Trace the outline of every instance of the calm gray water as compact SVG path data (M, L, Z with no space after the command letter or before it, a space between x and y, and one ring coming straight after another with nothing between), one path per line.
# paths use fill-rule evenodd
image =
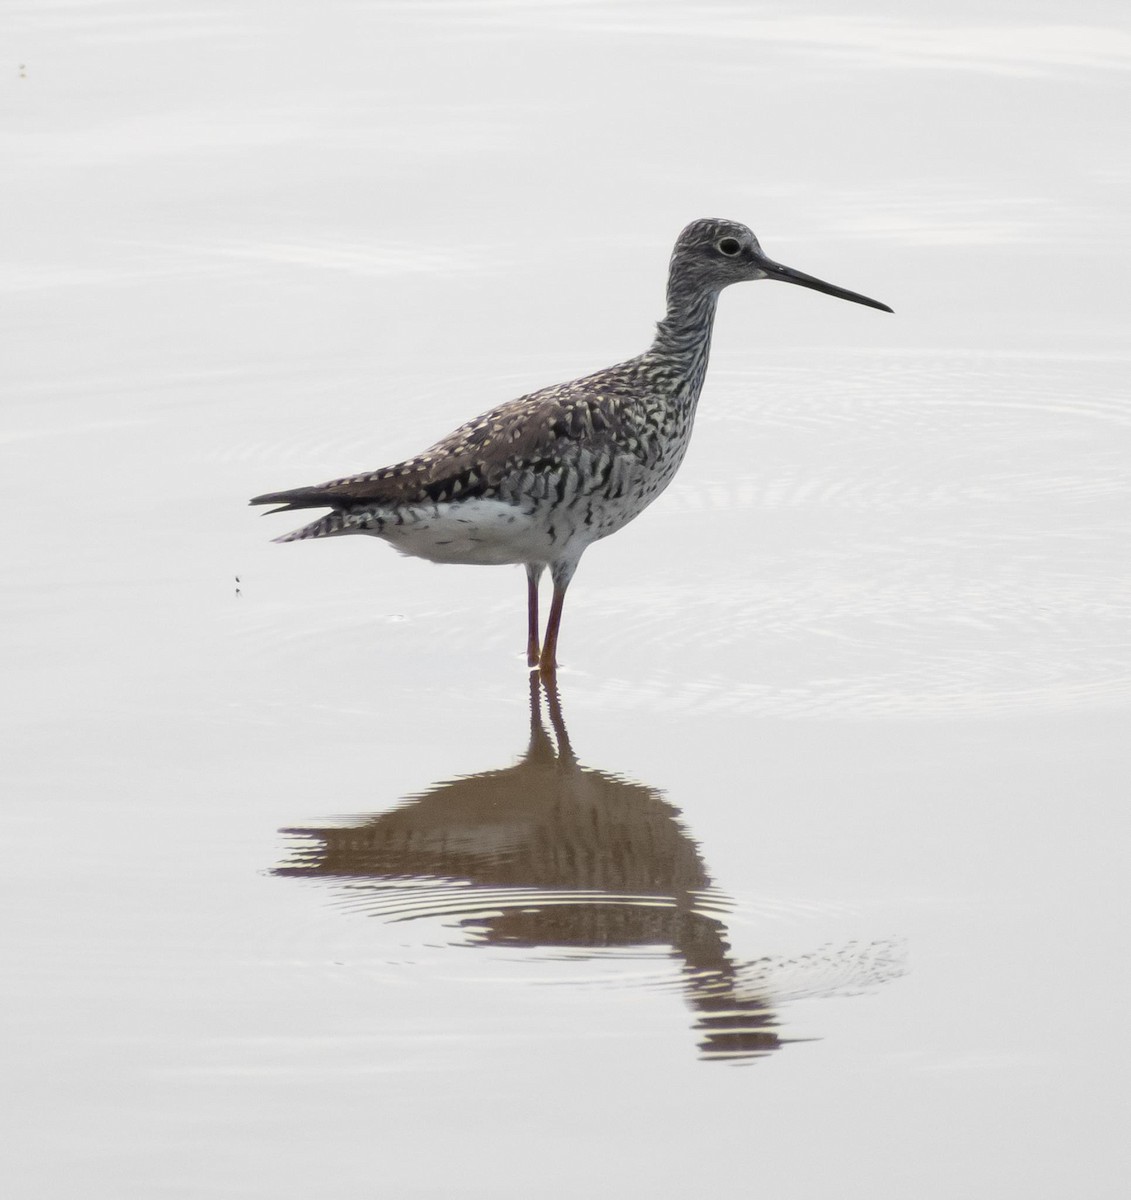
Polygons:
M13 4L1 136L12 183L0 232L4 394L0 415L5 842L6 1194L34 1197L673 1197L717 1191L784 1197L1121 1197L1126 1189L1129 635L1128 168L1123 145L1131 37L1119 5L902 5L622 3L202 4L177 12L123 3ZM531 694L524 662L524 579L517 569L434 568L365 541L271 546L289 524L247 510L247 496L394 462L491 404L639 352L660 313L668 250L683 223L710 214L748 221L771 256L892 304L895 317L767 283L726 294L692 452L671 491L628 530L589 552L570 593L557 695Z

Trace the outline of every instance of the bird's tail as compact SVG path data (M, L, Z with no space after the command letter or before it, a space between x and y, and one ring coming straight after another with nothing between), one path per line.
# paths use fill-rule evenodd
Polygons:
M379 533L384 524L384 519L372 513L364 511L336 510L301 528L272 540L277 543L286 543L315 538L322 538L357 533Z

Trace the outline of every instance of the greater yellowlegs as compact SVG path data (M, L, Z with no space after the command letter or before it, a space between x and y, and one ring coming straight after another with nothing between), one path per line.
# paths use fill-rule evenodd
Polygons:
M528 663L550 678L555 673L557 641L566 590L586 546L623 528L667 487L685 455L706 370L717 300L722 288L746 280L777 279L891 313L889 306L769 260L747 226L723 219L699 219L679 234L670 262L666 312L648 352L574 381L551 386L487 411L415 457L375 471L256 497L251 504L279 504L278 512L329 506L331 513L276 540L280 543L359 533L381 538L403 553L444 564L525 564L528 583ZM547 566L554 585L544 643L539 647L538 585Z

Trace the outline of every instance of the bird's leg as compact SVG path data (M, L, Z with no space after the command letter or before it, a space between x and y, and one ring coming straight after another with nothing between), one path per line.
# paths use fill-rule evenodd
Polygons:
M528 641L527 652L528 666L535 669L539 664L539 631L538 598L540 577L544 568L541 564L528 564L526 568L528 583Z
M539 663L540 674L547 680L554 680L556 673L556 647L566 589L555 584L545 638Z
M559 560L551 566L551 575L554 586L553 596L539 664L541 674L545 679L552 680L556 673L556 649L563 607L567 588L577 565L576 561Z

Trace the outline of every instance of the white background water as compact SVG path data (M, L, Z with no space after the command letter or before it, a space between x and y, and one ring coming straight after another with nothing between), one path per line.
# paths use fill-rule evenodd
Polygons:
M205 3L183 11L131 3L9 3L1 137L9 181L0 238L2 576L6 1089L13 1109L4 1190L18 1196L681 1196L718 1190L784 1197L1123 1196L1126 1184L1129 636L1127 113L1131 31L1119 4L783 5L660 3ZM892 304L894 317L769 283L726 293L694 443L677 483L639 522L588 554L572 588L561 645L563 710L581 763L673 805L709 876L735 962L767 961L765 991L784 1045L764 1057L705 1062L675 957L662 945L610 948L501 945L476 933L505 895L444 906L413 878L379 912L346 883L271 875L295 855L290 829L385 813L444 782L511 765L528 739L522 572L430 567L359 540L274 547L287 518L258 519L246 497L394 462L491 404L639 352L660 313L670 243L685 221L710 214L748 221L771 257Z

